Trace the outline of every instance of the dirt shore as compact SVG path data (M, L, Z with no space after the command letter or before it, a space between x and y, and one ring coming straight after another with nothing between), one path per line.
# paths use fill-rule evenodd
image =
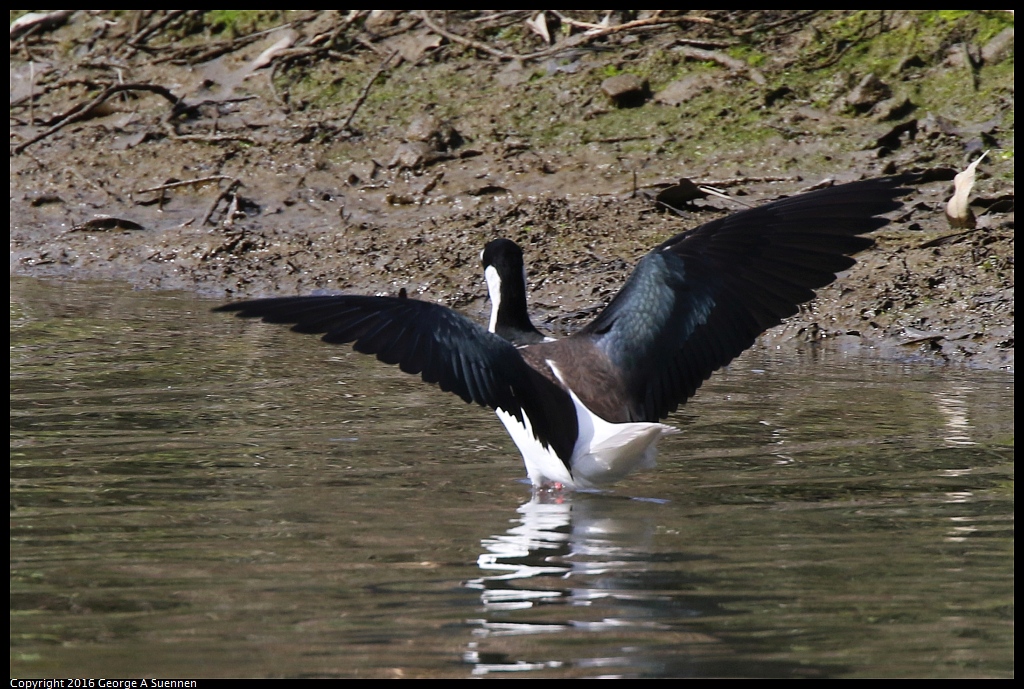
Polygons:
M669 236L741 207L820 185L912 170L949 177L986 151L971 198L975 222L954 228L943 213L952 183L938 180L917 188L857 264L795 317L763 338L769 346L795 347L825 340L845 349L871 348L884 356L1013 369L1014 98L1013 13L1002 12L689 11L685 12L327 12L77 11L11 16L10 273L60 279L120 279L142 288L183 289L230 297L339 291L395 293L400 289L480 316L486 307L477 254L488 239L504 235L525 246L533 306L542 325L556 334L570 332L609 300L642 253ZM681 196L680 178L715 187L735 199Z

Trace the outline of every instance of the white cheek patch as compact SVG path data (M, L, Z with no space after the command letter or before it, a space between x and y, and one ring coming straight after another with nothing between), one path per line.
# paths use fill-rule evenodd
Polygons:
M493 333L496 331L496 327L501 298L500 296L501 288L501 279L496 268L489 266L484 271L490 299L492 307L488 330Z

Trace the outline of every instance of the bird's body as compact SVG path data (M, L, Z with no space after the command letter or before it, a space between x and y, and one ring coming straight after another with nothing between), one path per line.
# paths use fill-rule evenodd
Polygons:
M328 343L353 343L353 347L460 396L495 410L523 455L529 477L535 486L554 484L569 488L591 488L612 482L636 469L653 467L658 439L676 430L658 422L692 396L705 379L753 344L758 335L786 318L855 261L850 256L874 243L863 235L888 223L878 215L897 209L904 185L915 180L907 176L855 182L780 200L715 220L669 239L644 256L624 286L595 320L570 337L552 341L535 329L527 313L522 249L507 239L492 240L481 253L493 309L488 329L443 306L413 299L348 295L264 299L221 306L242 316L289 324L298 332L321 333Z

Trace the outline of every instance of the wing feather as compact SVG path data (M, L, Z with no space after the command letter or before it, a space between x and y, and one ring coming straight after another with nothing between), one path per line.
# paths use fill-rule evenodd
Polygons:
M595 320L573 337L588 338L622 371L632 404L627 414L630 421L655 421L667 415L694 394L705 379L753 344L757 336L797 312L799 305L813 299L815 290L828 284L856 262L851 255L873 245L873 239L862 236L885 225L889 221L881 216L902 206L897 198L911 190L903 186L922 181L918 176L908 175L855 182L783 199L727 216L670 238L643 258L625 285Z
M261 299L224 305L214 310L235 312L242 318L260 318L266 322L292 324L293 331L309 334L323 334L323 341L336 344L351 343L356 351L374 355L384 363L397 364L403 372L421 375L422 379L471 402L506 411L522 422L524 414L529 417L536 439L546 447L551 447L568 466L578 429L575 407L568 392L532 368L512 344L461 315L440 305L413 299L354 295L337 295Z

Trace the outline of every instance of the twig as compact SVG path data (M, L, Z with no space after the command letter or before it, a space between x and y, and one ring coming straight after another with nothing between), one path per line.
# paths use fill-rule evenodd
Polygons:
M180 141L198 141L205 142L238 141L254 144L255 140L249 137L243 135L221 134L190 134L180 135L176 134L169 138Z
M654 16L625 23L606 27L600 27L600 25L595 25L596 29L590 35L594 37L602 36L624 31L643 26L679 23L690 23L717 24L714 20L704 17L696 17L685 15L677 17L660 17L660 12Z
M239 201L239 197L237 193L232 193L230 202L228 208L225 213L225 217L221 224L228 229L234 226L234 216L238 211Z
M721 191L711 186L701 184L703 185L697 185L697 189L702 193L734 203L745 208L753 208L754 205L728 195Z
M589 22L575 20L555 10L548 10L554 14L562 23L579 28L585 29L589 32L600 32L612 27L607 23L610 18L610 12L606 16L602 23L596 24ZM642 20L638 20L615 26L622 27L633 28L637 26L646 26L650 22L658 18L663 10L655 10L651 16ZM713 22L704 18L690 18L702 23Z
M729 48L737 45L737 41L723 41L701 38L674 37L674 43L683 46L691 46L699 48ZM641 27L636 31L655 30L660 27L655 26L653 27Z
M91 79L75 78L66 78L55 81L46 82L42 79L52 72L42 72L39 76L40 92L30 94L32 99L38 99L47 94L59 89L71 86L81 85L89 89L110 87L111 82L100 82ZM26 95L9 102L10 109L20 107L28 101L30 96ZM44 125L54 123L60 120L64 115L59 115L39 123ZM29 62L35 64L34 59Z
M225 199L232 195L235 189L241 185L241 183L236 177L229 186L217 196L207 212L204 216L200 224L201 226L205 225L209 222L221 200Z
M211 181L229 180L237 182L238 179L222 175L212 175L206 177L182 181L170 182L151 188L138 190L134 193L139 194L160 191L159 201L159 210L162 211L166 198L165 192L170 189L178 187L199 184Z
M15 155L19 154L33 144L53 134L68 125L88 118L94 110L112 96L118 93L129 91L146 91L154 93L163 97L169 101L177 108L181 106L183 101L166 88L155 84L135 83L137 84L117 84L109 86L89 103L76 105L65 113L58 122L43 132L20 144L12 150Z
M140 194L166 190L178 187L205 183L210 181L231 180L237 181L237 178L221 175L212 175L210 176L182 181L170 182L157 186L138 190L134 193Z
M791 176L760 176L758 177L744 176L714 180L708 180L701 183L704 185L718 187L729 187L752 183L779 182L799 181L799 177L790 175Z
M763 86L766 82L764 77L759 71L751 67L744 61L730 56L722 52L705 50L689 46L680 46L678 49L683 55L692 59L703 61L712 61L722 65L731 70L739 72L747 72L753 82Z
M368 38L362 35L355 35L352 40L362 45L371 51L382 56L390 56L384 47L376 45Z
M427 11L421 10L416 13L425 24L434 32L454 42L468 46L495 56L500 58L509 60L518 59L516 55L510 54L475 40L464 37L458 34L453 33L441 27L429 18Z
M549 10L564 24L589 30L600 30L607 28L608 24L597 24L575 20L555 10ZM606 16L605 22L607 21L610 14ZM660 14L660 9L656 12Z
M188 10L171 10L158 20L148 25L126 40L125 43L130 49L129 54L133 53L140 48L141 43L152 34L159 30L178 17L186 13Z
M488 45L451 32L441 27L430 19L426 11L418 11L417 14L431 30L450 40L482 51L504 60L524 61L548 57L578 47L595 39L616 33L651 26L687 23L717 24L710 18L685 16L664 18L656 16L612 26L591 30L543 50L526 54L518 54L508 53Z
M511 16L520 15L524 15L529 16L530 10L505 10L503 11L496 11L492 14L485 15L469 19L469 23L482 24L494 22ZM518 22L518 17L515 17L510 23Z
M803 13L772 22L755 26L750 28L733 30L733 34L737 36L742 36L761 31L766 31L787 24L808 19L821 10L809 10Z
M103 192L108 198L112 197L112 194L100 184L93 181L84 176L75 166L70 166L66 168L70 174L71 174L88 186Z
M868 31L884 21L884 11L879 11L879 15L877 19L862 26L856 35L852 37L844 39L839 39L837 42L841 44L837 50L833 44L834 54L820 63L814 65L810 65L805 68L806 71L815 71L830 67L837 63L850 48L861 43L867 35Z
M978 231L983 228L973 228L963 231L941 236L937 238L924 242L917 247L919 249L933 248L953 241L958 238Z
M35 61L29 61L30 73L30 80L28 101L29 105L29 124L35 126L34 105L35 68Z
M341 126L341 130L348 130L350 125L358 110L365 101L372 86L375 81L384 71L390 62L398 53L396 51L391 53L388 57L384 59L378 68L367 82L359 96L355 102L348 116Z
M960 46L963 56L964 65L968 73L970 80L972 91L977 92L978 88L978 66L975 62L974 58L966 42L961 42Z
M265 35L287 28L296 26L302 23L301 19L278 25L270 28L223 41L183 47L174 49L167 55L153 59L149 64L153 65L178 60L191 60L195 63L205 62L253 43ZM169 48L161 48L162 51Z
M219 134L215 133L205 134L179 134L170 121L163 122L163 128L169 138L173 140L182 141L200 141L210 143L214 143L224 141L241 141L252 144L256 142L248 136L232 134Z

